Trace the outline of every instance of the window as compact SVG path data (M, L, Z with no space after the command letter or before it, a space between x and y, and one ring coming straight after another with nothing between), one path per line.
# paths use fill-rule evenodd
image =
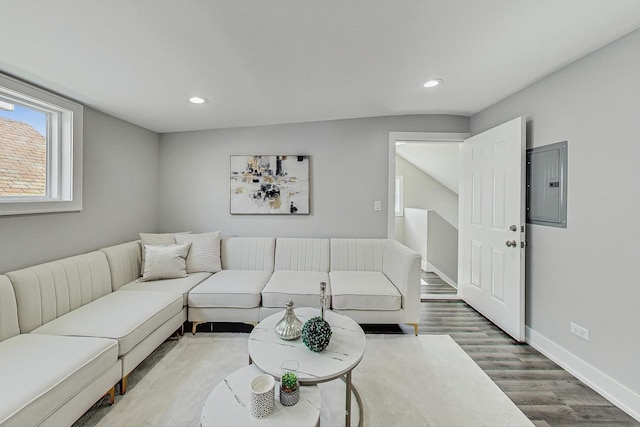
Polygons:
M396 176L395 179L395 216L403 216L403 176Z
M0 215L8 215L68 211L82 210L82 127L83 109L81 105L30 85L0 74Z

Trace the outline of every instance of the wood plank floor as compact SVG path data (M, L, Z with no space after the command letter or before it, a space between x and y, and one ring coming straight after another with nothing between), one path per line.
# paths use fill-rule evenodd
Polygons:
M536 426L639 426L638 422L533 348L526 344L520 344L507 335L462 300L431 300L421 302L421 311L420 334L449 334L510 398ZM367 333L394 333L393 327L377 325L363 325ZM396 327L396 333L413 333L413 328Z
M421 293L423 296L432 295L453 295L457 294L457 289L450 285L442 279L435 273L422 271L421 276L422 280L427 284L421 284Z

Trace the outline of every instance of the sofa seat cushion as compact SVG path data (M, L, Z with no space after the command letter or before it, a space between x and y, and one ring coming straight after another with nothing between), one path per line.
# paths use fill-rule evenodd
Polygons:
M366 271L335 271L329 273L332 291L332 308L338 310L397 310L401 309L401 294L389 279L382 272Z
M188 294L191 289L211 275L211 273L200 272L191 274L184 278L170 279L143 282L133 281L119 288L118 291L143 291L147 292L152 291L171 292L183 294L183 306L186 306L188 302Z
M259 306L261 301L261 291L269 279L272 273L268 271L244 270L223 270L213 275L198 285L189 292L188 303L189 307L211 307L240 308L254 308Z
M38 425L55 411L118 362L118 344L115 340L85 337L71 337L28 334L22 334L0 343L0 377L3 385L0 389L0 425Z
M326 291L327 295L331 295L331 288L329 282L329 274L325 272L299 271L275 271L267 284L262 291L262 305L265 307L285 307L288 300L292 299L294 303L294 307L320 307L320 282L327 282L327 287Z
M32 333L54 335L115 338L119 344L119 355L126 354L138 344L167 321L182 311L183 307L183 296L178 292L164 292L125 291L111 293L66 314L35 329Z

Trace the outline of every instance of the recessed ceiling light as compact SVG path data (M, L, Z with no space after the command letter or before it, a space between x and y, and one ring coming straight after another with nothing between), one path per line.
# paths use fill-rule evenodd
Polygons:
M195 104L203 104L208 103L208 100L206 98L198 97L192 97L188 100L192 103Z
M443 82L443 80L441 79L433 79L424 83L423 86L426 88L432 88L437 86Z

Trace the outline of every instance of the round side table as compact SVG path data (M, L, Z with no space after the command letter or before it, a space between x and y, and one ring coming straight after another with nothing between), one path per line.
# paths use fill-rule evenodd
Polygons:
M248 347L250 359L257 367L279 379L282 360L295 360L299 363L298 378L301 384L318 384L339 378L343 378L346 384L346 403L345 426L351 426L351 396L353 391L359 406L359 425L363 423L363 406L359 395L351 380L352 371L362 359L366 346L366 337L361 327L349 317L335 313L331 311L326 311L325 318L331 326L332 332L331 340L327 348L320 352L313 352L306 347L300 338L296 340L286 341L279 338L274 330L278 322L283 318L284 312L274 314L264 319L254 328L249 337ZM320 315L320 310L312 308L296 308L294 313L303 323L312 317Z
M255 418L249 413L250 391L250 383L253 378L264 373L254 365L249 365L230 374L212 390L206 401L201 414L201 427L216 426L318 426L320 419L320 391L316 385L301 386L299 402L292 406L284 406L280 404L278 396L279 383L276 383L274 411L267 418Z

